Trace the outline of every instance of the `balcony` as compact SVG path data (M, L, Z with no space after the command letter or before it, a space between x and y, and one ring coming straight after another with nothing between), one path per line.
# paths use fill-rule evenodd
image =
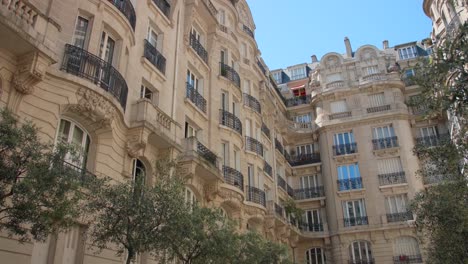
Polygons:
M300 223L299 227L301 231L308 232L323 232L324 230L323 224L321 223L306 223L302 222L304 223Z
M328 89L339 88L344 87L345 83L344 81L340 80L336 81L334 81L326 84L326 88Z
M295 189L294 192L294 199L297 200L315 199L316 198L325 197L324 188L323 186L316 186L318 187L313 187L301 189Z
M255 98L252 96L248 94L244 93L243 96L244 101L244 105L248 106L249 108L258 113L261 114L261 105L259 101Z
M136 20L136 16L134 8L130 0L107 0L111 3L124 15L130 24L133 30L135 30Z
M243 31L249 35L250 37L255 38L254 35L253 31L247 26L245 25L243 25Z
M422 257L419 253L419 255L406 255L394 256L393 259L394 264L408 264L419 263L423 263Z
M390 185L401 184L407 183L404 170L400 172L391 173L385 174L380 174L378 175L379 181L379 185L382 186Z
M262 143L255 139L251 137L246 136L245 139L246 139L246 143L245 150L253 152L260 156L263 157L263 147Z
M382 105L384 106L379 106L367 108L367 113L375 113L379 112L388 111L392 108L391 107L390 105Z
M261 129L262 133L270 139L271 137L270 129L267 127L265 123L262 123Z
M368 258L370 259L358 259L350 260L349 259L348 264L375 264L375 262L373 258Z
M152 0L153 2L161 11L167 18L169 18L171 9L171 7L168 1L166 0Z
M316 128L316 125L313 123L308 123L296 122L292 120L287 120L288 126L288 128L297 133L309 133L313 132Z
M378 81L382 80L386 80L386 74L384 73L373 73L375 74L370 74L363 77L362 77L361 81L362 83L367 82Z
M223 173L225 182L240 189L242 192L243 190L243 185L244 187L243 181L243 177L242 173L233 168L227 166L223 166Z
M338 119L351 117L352 115L351 111L345 111L347 112L334 113L329 115L329 120L334 120Z
M286 191L291 198L295 197L294 196L294 189L288 184L286 184Z
M208 64L208 53L206 50L197 38L192 34L190 34L190 39L189 37L190 43L190 45L192 48L204 62Z
M366 216L363 216L359 217L354 217L344 218L344 226L346 227L357 226L364 225L368 225L368 217Z
M262 63L257 59L257 65L260 69L265 76L266 74L266 70Z
M280 218L284 218L284 208L279 205L276 203L274 203L275 214Z
M436 135L420 137L416 138L416 143L423 146L428 147L433 147L441 145L442 142L447 142L451 139L450 138L448 134L445 134L441 135Z
M413 220L413 216L412 212L402 212L398 213L386 214L388 224L389 223L398 222L402 222L410 220Z
M231 67L221 62L220 63L220 75L226 78L232 82L236 87L240 88L240 77L238 73Z
M59 170L64 173L70 174L71 173L75 179L79 180L80 184L85 185L88 183L92 182L93 180L97 179L97 176L84 168L80 166L75 166L77 165L64 161L53 165L54 167L56 166L60 166Z
M214 153L201 143L199 142L197 142L197 153L208 162L212 165L216 167L217 165L217 157Z
M265 192L255 187L251 186L246 186L247 197L247 201L253 202L263 206L263 207L267 207L266 206Z
M309 153L311 154L306 154L292 155L288 161L291 166L299 166L312 164L321 162L320 153Z
M394 148L399 146L398 144L398 140L396 136L392 137L390 137L377 139L373 139L372 141L374 150L378 150L390 148Z
M211 182L216 181L222 181L224 177L221 165L220 158L213 152L207 147L203 144L195 137L186 138L184 143L185 153L180 162L182 169L187 172L188 175L199 175L202 180Z
M363 188L362 179L361 177L357 177L355 178L345 179L337 180L338 187L339 191L349 191L353 190L362 189Z
M271 178L272 176L272 168L270 164L266 161L264 161L264 169L263 167L264 172L268 174Z
M285 180L279 175L277 175L277 185L285 191L287 191L287 185Z
M186 85L186 97L199 109L204 113L206 114L206 109L207 103L205 98L196 90L195 90L193 86L187 82Z
M165 74L166 64L166 60L164 56L147 40L145 40L144 49L144 57L154 65L161 73Z
M117 99L124 110L126 109L128 89L126 82L122 75L109 63L81 48L66 43L64 56L61 70L74 75L88 80L99 86L104 90L112 95L116 99Z
M158 147L162 148L166 148L172 145L180 144L179 140L175 134L177 123L168 115L164 111L147 99L139 99L133 107L131 122L132 127L147 126L154 134L150 137L151 143Z
M309 96L300 96L298 97L290 98L285 100L285 103L286 107L292 107L302 105L310 104L311 100L311 97Z
M284 152L284 148L282 144L275 138L275 147L282 155Z
M238 134L242 135L242 124L239 118L237 117L233 114L229 112L222 109L220 109L220 124L222 125L230 128L237 132Z
M338 156L352 154L357 153L357 144L354 142L352 143L336 145L332 146L333 150L334 156Z

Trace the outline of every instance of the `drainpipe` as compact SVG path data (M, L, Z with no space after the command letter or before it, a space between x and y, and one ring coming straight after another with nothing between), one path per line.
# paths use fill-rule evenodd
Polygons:
M174 51L174 59L175 57L174 70L173 85L172 102L171 117L174 121L175 120L176 110L176 103L177 93L178 81L177 83L178 77L178 71L177 71L179 63L178 58L178 48L180 44L180 37L179 39L180 33L180 10L178 10L177 15L177 23L176 21L177 26L176 41L176 45ZM177 124L174 124L175 131L174 132L175 140L177 140Z

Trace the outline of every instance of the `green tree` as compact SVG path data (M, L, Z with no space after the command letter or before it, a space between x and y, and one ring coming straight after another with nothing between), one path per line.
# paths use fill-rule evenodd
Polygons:
M456 33L453 39L449 39L433 51L431 59L423 61L415 68L416 75L413 79L421 88L421 95L409 104L413 106L424 106L427 111L424 117L431 118L443 116L447 113L451 116L457 118L460 127L453 132L450 139L438 138L435 143L422 141L413 149L421 162L421 169L418 174L425 180L439 181L417 194L411 205L413 212L417 215L416 223L421 239L425 244L428 255L427 263L458 263L463 264L468 262L468 185L465 161L467 160L467 136L466 121L468 94L467 88L468 74L468 63L467 59L468 51L468 27L465 23Z
M155 184L146 184L143 179L132 182L115 183L110 180L95 190L88 207L92 214L88 233L93 245L100 250L107 248L109 244L117 245L117 251L119 255L126 253L126 263L129 264L138 255L145 252L153 252L163 247L165 242L164 228L171 219L180 215L182 210L184 185L182 180L172 174L175 162L170 161L161 161L156 164Z
M81 213L80 204L83 198L82 192L80 191L82 180L80 172L64 163L64 155L73 151L70 147L63 145L54 146L50 144L42 143L38 135L38 128L31 122L20 123L8 110L1 110L0 115L0 230L4 230L23 241L31 239L42 240L46 238L48 234L66 229L71 226Z

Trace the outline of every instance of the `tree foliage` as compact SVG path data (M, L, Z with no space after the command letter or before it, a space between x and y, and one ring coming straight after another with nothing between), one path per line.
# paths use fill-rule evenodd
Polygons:
M466 24L458 30L453 39L449 39L434 50L431 59L423 61L415 68L416 75L413 79L421 88L421 96L409 103L413 106L424 106L427 110L425 118L441 117L447 113L449 116L457 118L460 127L453 132L450 138L438 138L435 144L417 144L414 150L421 162L421 169L418 173L425 181L438 182L418 193L412 203L412 210L417 215L416 222L421 239L425 244L428 255L427 263L468 263L468 186L466 165L467 155L467 130L466 126L468 93L467 87L468 75L468 28Z
M44 240L48 234L66 229L71 226L81 213L79 205L83 197L80 191L81 181L80 172L64 163L64 156L72 151L70 147L63 145L54 146L50 144L42 143L38 135L38 128L30 122L22 124L7 110L1 110L0 115L0 230L5 230L11 235L17 236L22 241L31 239Z
M101 250L107 248L111 244L116 245L118 254L126 253L126 263L130 263L138 254L155 251L160 248L165 241L164 229L173 217L181 215L183 199L183 181L170 174L174 163L169 161L161 161L157 163L157 176L154 184L147 184L142 180L115 183L109 179L101 186L93 191L93 195L89 203L88 208L92 213L89 225L89 236L94 246Z

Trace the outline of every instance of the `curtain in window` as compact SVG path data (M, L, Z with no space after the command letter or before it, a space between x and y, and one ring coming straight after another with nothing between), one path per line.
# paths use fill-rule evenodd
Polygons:
M348 110L348 108L345 100L341 100L339 101L331 102L330 106L332 114L333 113L338 113L347 112Z
M369 94L368 99L369 97L370 107L376 107L384 105L385 103L384 93L380 93L376 94L370 95Z

